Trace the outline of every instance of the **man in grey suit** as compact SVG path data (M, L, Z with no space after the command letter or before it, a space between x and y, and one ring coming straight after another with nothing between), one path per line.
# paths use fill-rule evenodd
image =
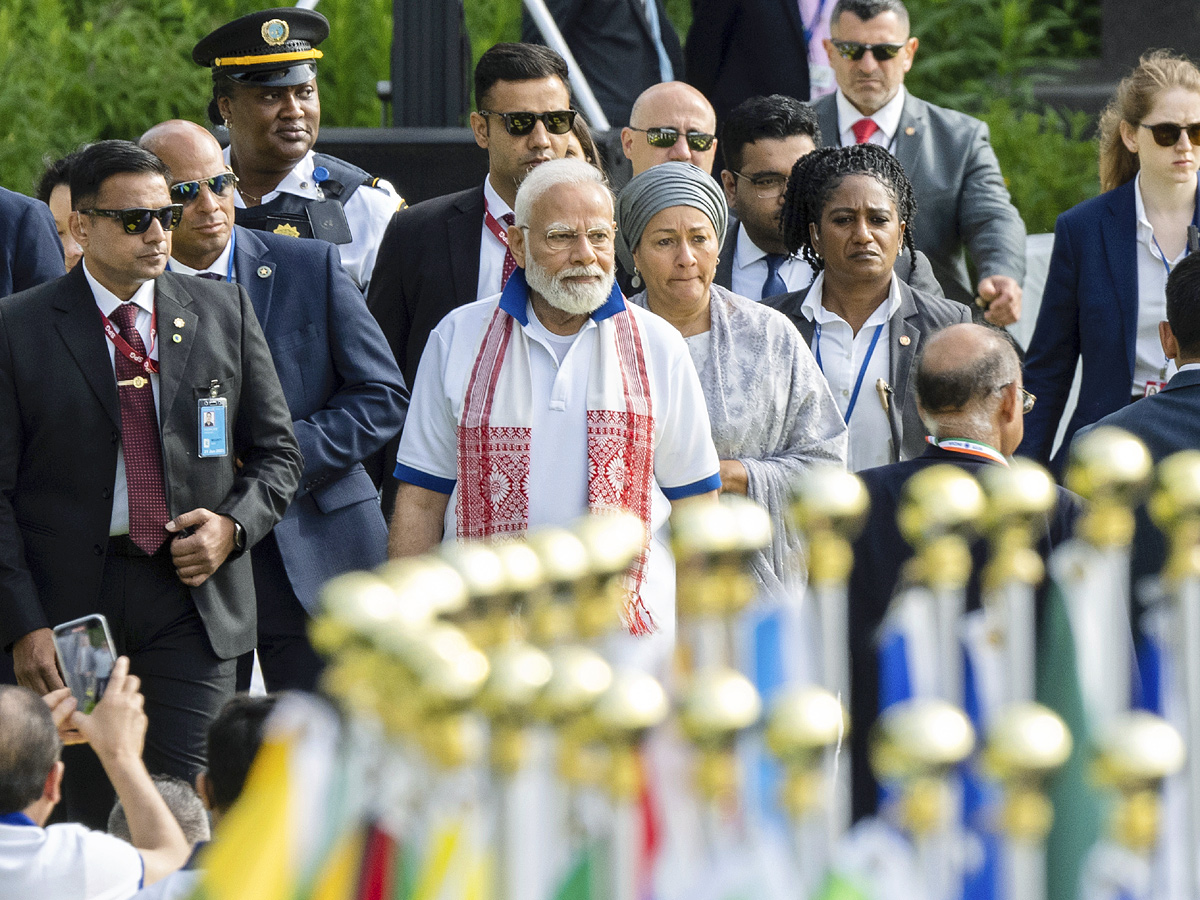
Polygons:
M150 769L192 780L203 764L203 736L208 723L234 691L235 658L255 645L255 599L249 549L281 519L296 489L303 462L271 355L245 289L165 272L173 229L182 210L170 204L167 167L147 151L125 141L101 141L83 150L71 171L72 235L84 250L85 261L62 278L14 295L0 305L0 541L0 645L12 648L18 681L42 695L62 687L50 627L97 611L107 615L117 647L141 681L148 718L145 757ZM86 765L67 793L68 815L102 827L113 801L103 776L88 777ZM205 411L214 412L214 427L203 426Z
M828 146L867 142L884 146L900 160L913 186L922 221L914 246L927 255L947 297L969 304L975 302L986 309L985 318L994 325L1009 325L1019 320L1025 264L1025 226L1007 191L985 124L969 116L922 101L904 90L904 75L911 67L919 40L909 34L909 15L901 0L838 0L831 17L831 39L825 44L838 84L837 91L814 104ZM971 286L963 253L965 246L979 275L978 284Z

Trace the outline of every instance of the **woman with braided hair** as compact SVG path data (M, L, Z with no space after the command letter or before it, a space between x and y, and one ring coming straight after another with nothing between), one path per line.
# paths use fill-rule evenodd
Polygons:
M916 355L922 340L946 325L970 321L971 311L961 304L911 288L892 270L902 246L912 251L912 230L916 207L911 186L901 164L881 146L862 144L814 151L799 160L791 170L780 227L789 252L801 253L817 274L810 287L765 301L789 316L809 344L849 428L849 469L856 471L922 455L927 433L918 414L914 385Z

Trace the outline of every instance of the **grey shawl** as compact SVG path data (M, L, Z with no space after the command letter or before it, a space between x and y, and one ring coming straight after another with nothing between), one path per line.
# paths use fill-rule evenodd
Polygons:
M710 288L711 327L707 358L693 357L708 407L713 439L720 459L739 459L748 473L748 496L765 507L771 515L775 535L771 547L754 561L754 571L767 595L797 592L807 579L800 540L787 524L790 481L799 473L815 462L846 464L847 430L827 383L799 332L783 314L713 284ZM629 301L646 308L648 299L644 291Z

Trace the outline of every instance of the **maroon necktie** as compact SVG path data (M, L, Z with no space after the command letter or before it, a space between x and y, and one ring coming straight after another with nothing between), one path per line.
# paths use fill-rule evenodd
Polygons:
M505 237L505 254L502 271L502 289L506 284L510 277L517 266L515 259L508 245L507 239ZM507 227L512 227L515 223L515 215L512 213L505 213L500 217L500 221Z
M168 536L165 527L170 518L165 499L161 445L151 385L144 369L118 351L115 355L115 367L120 405L122 429L122 441L128 497L130 539L150 556L156 553ZM134 324L138 308L135 303L123 303L109 317L132 349L143 357L147 354L144 343ZM135 387L133 381L140 377L141 387Z
M856 139L856 143L860 144L868 142L871 136L877 131L879 127L873 119L868 118L864 118L859 120L852 125L852 130Z

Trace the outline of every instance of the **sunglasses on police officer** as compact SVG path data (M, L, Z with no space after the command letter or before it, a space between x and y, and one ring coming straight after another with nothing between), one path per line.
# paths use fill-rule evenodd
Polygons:
M507 133L513 136L521 137L530 135L539 120L550 134L561 135L571 131L576 114L575 110L562 110L539 113L527 112L515 112L503 113L479 109L479 114L483 116L496 116L503 120Z
M184 182L180 182L170 186L170 195L173 202L177 204L186 205L199 198L202 185L206 185L214 195L222 197L227 196L229 192L238 182L237 176L231 172L226 172L209 178Z
M905 43L889 43L867 44L851 41L832 40L832 42L839 55L848 60L859 61L863 58L866 52L870 51L877 62L883 62L895 58L904 47Z
M158 221L164 231L172 231L179 225L184 207L180 204L172 204L157 209L141 208L109 209L91 208L77 211L82 215L97 216L119 220L126 234L137 235L145 233L154 221Z
M698 152L703 152L710 149L715 139L715 134L693 131L681 133L678 129L667 127L644 129L630 126L630 130L645 133L648 144L654 148L665 149L674 146L682 134L686 139L689 149Z
M1153 125L1142 124L1141 126L1151 131L1155 143L1163 147L1172 147L1178 142L1181 134L1186 131L1190 143L1194 146L1200 146L1200 123L1194 123L1186 125L1181 125L1173 123L1161 123Z

